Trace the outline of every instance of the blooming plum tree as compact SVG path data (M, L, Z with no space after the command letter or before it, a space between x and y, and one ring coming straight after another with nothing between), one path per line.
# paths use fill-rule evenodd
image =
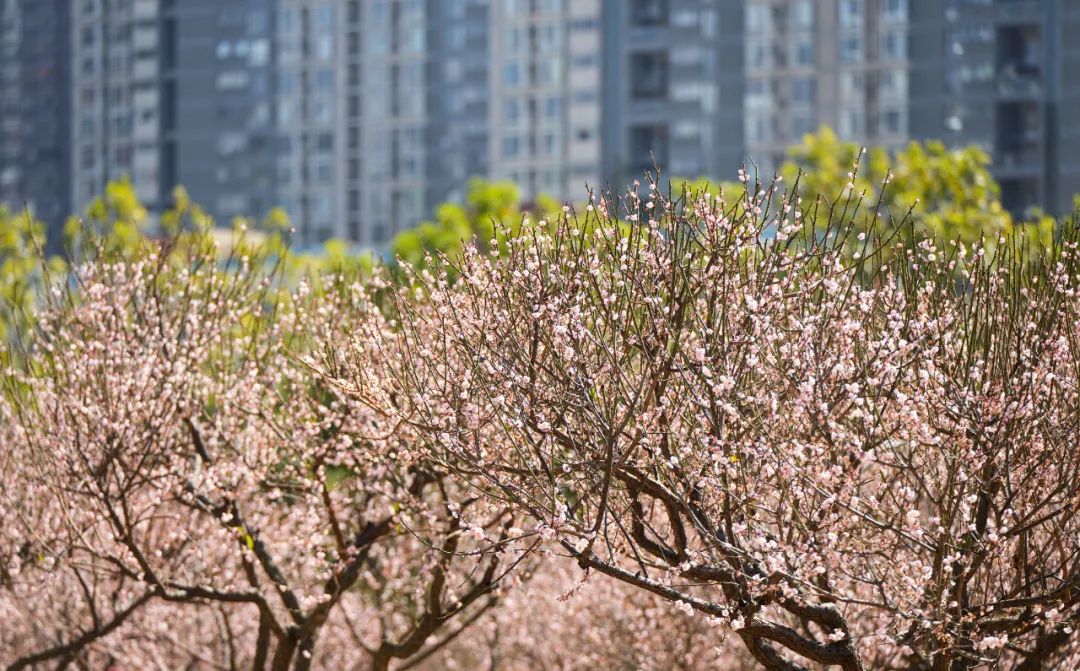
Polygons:
M866 238L851 216L819 219L803 212L798 193L775 184L749 187L737 203L701 191L670 200L654 189L617 203L605 198L555 221L528 223L498 259L474 249L455 259L432 260L396 293L394 313L400 327L361 334L342 382L391 406L427 452L479 495L507 504L530 521L517 543L534 543L572 559L579 567L664 598L742 641L748 654L764 668L1063 668L1079 661L1076 629L1080 596L1080 307L1076 225L1063 224L1053 245L1036 249L1017 231L987 246L896 235ZM849 192L845 213L868 207Z
M424 659L494 604L509 564L497 550L513 521L509 507L469 495L412 446L411 430L316 375L308 361L323 340L384 326L363 287L332 277L317 294L305 284L282 291L270 260L241 245L223 262L207 237L179 247L164 246L133 259L101 257L75 269L74 278L51 294L20 364L5 373L0 415L0 508L6 512L0 543L0 658L11 670L49 666L173 668L195 665L265 669L347 668L357 664L385 670L393 660ZM483 521L464 527L461 512Z

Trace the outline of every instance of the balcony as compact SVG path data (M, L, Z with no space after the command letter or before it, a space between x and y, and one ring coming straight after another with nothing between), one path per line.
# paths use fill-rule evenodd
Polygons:
M1001 175L1037 174L1041 172L1043 158L1038 146L1028 146L996 149L993 158L993 171Z
M1036 25L1020 25L1018 26L1000 26L996 32L995 61L999 92L1003 95L1011 97L1038 97L1041 93L1041 81L1043 74L1042 54L1044 45L1040 27Z
M1027 210L1038 203L1040 194L1039 180L1031 176L1010 177L1001 178L1001 197L1002 203L1006 210L1018 216L1024 215Z
M669 81L669 61L666 53L662 52L634 53L631 59L631 96L635 101L654 100L663 100L668 97Z
M630 158L627 163L627 167L631 173L640 174L645 171L650 171L654 169L654 162L663 169L667 167L670 151L670 133L667 125L661 124L634 126L629 129L629 136Z
M1042 148L1044 130L1042 119L1043 110L1040 104L1032 102L1005 102L997 105L995 112L996 139L994 150L994 159L995 169L1010 174L1026 173L1040 168L1042 159Z
M1043 0L999 0L996 5L998 20L1003 23L1012 22L1022 22L1043 21L1044 4Z
M1009 99L1041 99L1043 91L1042 82L1040 76L1022 74L1010 66L1006 66L1004 69L1000 70L996 78L996 87L998 96Z
M632 0L630 10L631 25L638 27L653 27L666 25L668 21L669 9L668 0Z

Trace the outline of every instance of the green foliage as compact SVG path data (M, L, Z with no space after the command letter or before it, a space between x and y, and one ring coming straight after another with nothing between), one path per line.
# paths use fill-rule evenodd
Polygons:
M989 172L990 158L976 146L950 150L940 141L912 142L891 156L883 148L874 148L865 154L853 143L840 141L832 130L824 127L819 133L806 136L802 144L792 148L781 172L786 180L799 179L804 193L813 194L826 203L843 203L849 195L863 198L865 228L878 230L901 224L909 210L914 227L922 234L931 237L972 243L984 238L993 239L1011 231L1013 219L1001 204L999 186ZM880 201L881 220L874 221L873 210Z
M4 341L23 324L29 320L37 289L49 273L62 273L65 264L58 259L53 259L43 265L41 261L45 246L45 226L27 211L14 214L0 204L0 342Z
M468 195L464 204L444 203L437 208L434 219L420 224L417 228L398 234L392 242L392 251L395 257L415 266L424 265L426 254L442 252L454 257L463 243L474 241L484 250L490 249L493 240L501 247L506 237L516 235L524 214L517 186L511 182L474 179L470 181ZM556 216L559 204L549 197L541 195L531 210L541 218Z
M70 218L65 227L65 246L74 260L81 260L93 250L100 253L116 254L131 258L137 257L144 253L147 240L147 230L150 224L147 211L139 201L133 186L127 178L107 183L105 194L94 199L86 209L83 218ZM168 226L173 224L172 218L162 217L163 225ZM181 199L186 202L186 193L178 189Z
M64 258L57 256L44 260L45 226L27 213L15 214L0 208L0 344L28 334L34 322L33 314L46 284L53 283L60 289L68 280L68 263L73 267L92 261L137 261L146 257L152 250L165 248L165 258L173 270L191 269L192 259L216 258L223 269L240 264L265 264L278 285L266 288L268 301L304 276L319 277L324 271L345 272L370 272L371 260L339 252L310 258L290 253L288 243L289 219L281 209L274 210L261 225L244 218L234 219L231 228L215 227L213 219L190 199L186 191L179 187L173 191L173 206L153 221L127 179L109 183L104 194L93 201L80 217L69 217L63 231ZM255 321L237 325L241 329L256 328Z
M880 146L865 152L856 144L840 140L831 129L824 127L818 132L804 136L802 143L789 149L788 159L780 169L781 185L789 187L796 183L804 199L802 209L819 208L832 209L836 215L851 214L857 205L860 209L856 219L862 229L872 235L887 235L900 226L907 227L906 235L959 241L970 244L984 239L992 246L998 238L1022 234L1028 245L1046 245L1053 234L1053 218L1034 210L1022 226L1005 210L1000 199L1000 187L989 172L990 158L976 146L949 150L941 141L913 142L891 154ZM722 189L729 205L742 201L744 187L739 182L710 184L703 177L693 180L673 180L675 184L701 190L708 186ZM765 183L771 176L761 175Z

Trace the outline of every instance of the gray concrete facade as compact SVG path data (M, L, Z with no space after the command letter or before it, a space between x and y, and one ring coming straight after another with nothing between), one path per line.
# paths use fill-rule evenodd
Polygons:
M68 185L70 178L70 114L71 104L69 31L70 27L70 0L0 0L0 201L13 210L27 208L47 225L50 247L58 250L63 222L70 212Z

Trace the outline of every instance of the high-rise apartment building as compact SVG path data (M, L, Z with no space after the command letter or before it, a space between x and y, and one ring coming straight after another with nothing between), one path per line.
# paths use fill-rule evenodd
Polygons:
M35 216L47 224L51 234L49 238L55 248L64 219L70 213L68 187L70 164L70 101L69 0L0 0L0 201L13 209L29 207Z
M427 201L429 147L428 130L431 119L428 97L436 66L430 59L429 38L434 27L433 21L434 4L419 0L378 0L361 3L360 29L362 35L359 55L354 62L359 68L359 148L346 151L349 166L347 190L359 199L358 207L349 210L360 229L367 229L366 242L372 245L383 245L397 232L430 214Z
M833 127L842 138L862 144L897 148L909 139L908 119L910 63L908 49L910 33L908 0L750 0L745 17L746 92L743 121L747 154L762 167L772 171L783 162L786 149L823 125Z
M274 161L277 150L277 134L273 120L274 66L271 38L276 0L183 0L66 0L72 11L70 25L71 64L70 201L76 212L101 192L108 181L129 177L139 198L152 213L170 205L173 186L184 185L194 199L224 222L237 215L261 216L278 202Z
M276 61L275 121L277 135L276 158L278 203L292 216L299 244L310 244L334 237L345 237L343 204L344 179L339 170L337 149L340 145L342 87L342 32L340 28L344 19L343 3L324 0L278 0L274 38Z
M275 74L272 32L276 3L272 0L185 0L162 3L160 31L160 192L167 197L174 186L181 185L224 224L237 215L261 217L278 204L276 177L277 135L273 118Z
M743 153L742 130L743 100L742 3L734 0L507 0L491 4L491 176L513 179L529 198L544 191L560 199L583 199L586 183L594 188L621 187L658 166L668 176L732 175Z
M603 167L606 182L616 186L641 177L656 164L669 176L689 177L708 176L725 177L734 174L744 154L742 125L743 103L743 2L734 0L607 0L603 6L604 46L602 101Z
M427 91L426 166L427 175L426 212L432 212L437 205L448 200L460 201L465 197L469 178L490 174L489 159L490 114L492 109L490 96L493 65L491 25L493 9L489 0L462 0L450 3L429 0L427 35L430 80Z
M301 246L338 236L365 246L385 247L394 234L432 215L440 202L465 198L469 177L511 179L529 200L544 192L565 200L583 198L585 185L620 188L657 165L669 176L729 178L749 156L766 173L778 167L788 146L825 124L856 143L898 148L911 139L940 139L950 146L977 144L989 153L1007 205L1017 213L1034 204L1064 214L1080 186L1080 128L1068 114L1080 101L1080 49L1065 38L1080 29L1080 5L1069 0L403 0L0 0L0 201L29 204L48 220L81 208L111 180L127 174L151 210L167 206L172 186L180 184L222 222L240 214L259 216L279 204L291 215Z
M22 154L21 147L23 142L22 115L19 103L22 73L19 64L19 55L22 42L20 0L0 0L0 202L10 205L22 198L22 176L24 168L21 164Z
M71 202L74 209L80 209L103 190L109 180L129 175L140 200L153 212L165 203L160 176L161 158L161 44L160 25L162 0L73 0L71 10L71 91L72 95Z
M21 69L18 62L22 40L20 0L0 0L0 202L10 206L12 201L18 202L22 197L22 174L24 169L21 163L22 155L21 146L24 141L22 127L22 116L19 104L19 97L21 86Z
M951 146L978 145L992 157L992 171L1001 185L1004 205L1016 213L1035 205L1057 214L1071 214L1073 195L1080 192L1080 125L1071 111L1080 106L1080 51L1068 37L1080 31L1080 5L1070 0L910 0L912 28L911 35L910 136L914 138L940 138Z
M1003 204L1018 215L1034 205L1060 215L1071 212L1073 194L1080 191L1080 130L1066 112L1080 100L1080 51L1065 38L1080 29L1080 5L1066 0L752 0L747 4L744 39L746 59L744 124L747 154L769 171L781 164L786 148L822 125L831 126L844 140L896 149L911 140L940 140L953 147L977 145L990 155L992 172L1001 185Z
M505 0L492 4L491 13L490 175L516 182L527 200L544 193L564 198L585 196L585 183L596 185L600 179L600 159L602 44L601 0Z
M315 244L335 235L372 248L386 245L393 235L430 215L437 203L462 195L469 176L487 174L488 94L488 1L464 0L452 3L416 0L280 0L275 30L277 79L275 119L278 135L278 184L282 204L292 217L302 244Z

